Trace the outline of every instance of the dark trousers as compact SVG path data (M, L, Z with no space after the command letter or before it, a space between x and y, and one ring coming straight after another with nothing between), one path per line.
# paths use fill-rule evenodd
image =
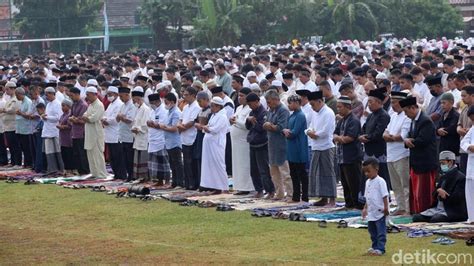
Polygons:
M341 183L343 187L344 196L345 202L345 206L348 208L354 208L354 207L358 208L362 205L358 201L358 197L361 179L362 177L361 161L355 161L357 162L339 164L339 166L341 177Z
M35 148L34 164L34 168L35 172L39 173L45 171L45 170L47 166L45 153L44 155L43 150L43 142L41 136L42 132L37 132L33 134L33 140Z
M72 139L73 143L73 152L75 160L75 169L77 169L79 174L82 175L86 175L90 173L89 164L88 162L86 150L84 148L84 139L82 138L80 139Z
M5 132L5 134L10 152L10 164L20 166L22 165L21 148L16 134L15 131L7 131L9 132Z
M197 161L194 157L194 145L186 146L188 145L183 145L182 148L184 169L185 183L187 189L195 190L199 188L200 182L200 181L197 176L198 170Z
M462 173L466 174L467 167L468 155L467 153L460 153L460 162L459 169Z
M226 142L225 153L225 157L226 171L228 176L232 176L232 149L230 133L227 133L226 136Z
M19 142L20 148L20 157L22 152L24 160L24 166L27 167L31 167L32 165L32 154L31 149L32 135L29 135L17 134L17 138Z
M74 148L70 147L61 146L61 154L64 165L64 169L67 170L74 170L74 160L73 149Z
M255 191L260 192L264 190L268 193L273 193L275 190L273 182L272 182L269 168L268 155L268 145L265 145L261 147L250 147L250 161L251 167L250 172Z
M183 162L182 157L181 148L177 147L171 149L167 149L168 154L169 158L170 167L172 172L172 186L174 187L178 186L183 187L185 187L184 173L183 166Z
M114 174L114 178L118 179L122 179L126 180L127 178L127 172L124 158L124 154L121 150L121 147L122 148L120 143L106 143L107 147L108 147L109 157L110 162L112 170Z
M387 191L391 191L391 185L390 180L387 163L385 162L383 163L379 163L379 168L378 175L384 179L386 183L387 187ZM360 191L359 196L359 201L361 204L365 204L365 199L363 196L365 192L365 185L367 178L365 175L362 175L362 181L359 186ZM390 194L389 196L389 201L391 201Z
M308 196L308 174L305 168L306 163L297 163L291 162L289 161L290 176L291 176L293 187L293 193L292 200L295 201L300 201L300 199L303 201L307 202L309 201Z
M433 223L448 222L452 222L448 217L448 216L440 214L436 214L433 216L427 216L419 214L414 214L413 217L413 222L424 222Z
M385 220L386 220L385 216L376 221L369 221L368 224L368 229L371 239L372 243L372 247L373 249L381 251L383 253L385 253L386 236L387 232Z
M8 163L8 156L6 147L5 142L5 137L4 133L0 133L0 166L7 165Z
M134 154L133 143L129 143L124 142L120 143L121 152L123 155L123 159L127 176L127 180L133 180L133 166Z

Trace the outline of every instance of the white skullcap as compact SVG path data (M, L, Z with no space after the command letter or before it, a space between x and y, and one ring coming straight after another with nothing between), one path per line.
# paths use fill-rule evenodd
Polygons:
M246 78L253 77L257 77L256 73L253 71L249 71L246 76Z
M238 69L237 68L233 68L229 70L229 74L232 75L236 73L238 73Z
M47 87L45 90L45 93L55 93L56 92L55 88L51 87Z
M86 92L89 93L95 93L96 95L97 91L97 88L92 86L88 87L87 86Z
M143 93L144 91L142 87L141 86L137 86L131 91L138 91Z
M66 98L62 101L62 104L66 105L70 107L74 104L73 103L70 99Z
M172 85L171 81L167 80L166 80L162 82L163 86L172 86Z
M90 79L87 81L87 85L96 86L98 86L98 83L96 79Z
M6 83L5 87L16 88L17 87L15 82L10 81Z
M11 78L10 81L11 82L15 83L16 85L17 83L18 82L16 78Z
M376 75L376 79L387 79L387 75L384 73L379 73Z
M218 97L213 97L211 101L211 103L218 104L216 105L224 106L224 102L222 98Z
M114 86L109 86L107 90L107 92L117 93L118 95L118 88Z
M217 84L215 80L213 79L211 79L206 82L207 87L213 87L217 86Z
M255 90L261 90L258 84L256 83L251 83L253 84L249 84L251 85L249 86L252 91Z
M279 80L273 80L271 84L272 86L281 87L282 86L282 82Z

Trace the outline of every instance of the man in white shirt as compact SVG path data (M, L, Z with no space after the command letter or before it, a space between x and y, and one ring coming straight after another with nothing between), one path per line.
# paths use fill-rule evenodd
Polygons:
M198 185L197 164L197 160L194 159L194 145L197 134L197 130L194 126L194 123L201 109L198 104L196 100L197 90L191 87L185 89L183 96L184 100L188 104L184 106L181 119L177 126L181 136L183 158L185 181L185 185L187 189L194 190L198 189Z
M119 124L118 142L120 145L120 152L123 157L123 167L125 167L127 176L126 180L132 180L133 174L133 166L134 152L133 147L134 137L131 131L133 121L135 117L136 113L136 107L133 103L130 93L130 89L127 87L119 87L119 96L123 104L116 118Z
M16 83L9 81L5 86L5 93L4 98L6 102L4 106L0 111L2 113L3 127L4 133L8 146L10 153L10 159L11 165L15 166L21 166L22 162L21 153L21 149L16 134L16 114L20 107L20 100L19 102L15 95Z
M413 88L414 92L421 96L422 100L419 104L422 104L424 109L428 106L432 97L432 96L429 89L427 85L424 81L424 77L422 71L419 67L416 67L412 69L410 73L413 77L414 84Z
M63 112L62 111L61 103L57 100L55 96L56 92L53 87L48 87L45 89L45 93L48 103L45 112L41 117L44 122L42 133L44 151L46 155L47 165L47 171L51 173L52 172L64 172L64 164L61 156L61 152L59 140L59 129L56 127Z
M148 130L148 138L149 142L148 149L148 167L151 181L156 182L160 186L169 186L169 183L171 175L171 169L168 154L165 145L165 137L163 129L161 129L160 124L165 124L167 120L168 112L161 101L159 94L152 94L148 96L151 109L149 118L147 122Z
M8 159L7 154L6 145L4 141L5 138L4 131L5 133L3 120L4 114L4 113L0 111L0 166L3 166L8 164ZM0 110L4 110L6 102L3 96L4 92L3 93L3 88L0 88Z
M410 190L409 161L409 150L404 145L404 138L407 137L410 130L411 122L409 118L405 114L399 104L399 101L406 98L408 94L403 92L399 92L391 91L391 105L394 112L392 113L390 121L383 135L384 140L386 141L387 149L387 164L391 183L395 196L397 204L397 210L391 215L404 215L409 214L409 198Z
M115 178L125 179L127 174L124 164L125 162L118 142L119 138L119 128L120 130L119 122L115 119L119 113L123 103L118 96L118 88L114 86L109 86L107 92L107 98L110 103L104 113L104 117L102 119L102 124L104 128L105 139L105 143L108 147L110 162L112 169Z
M316 206L325 206L323 205L335 206L336 190L336 179L334 167L334 160L335 146L333 142L333 135L335 128L335 114L324 102L323 96L321 91L318 91L309 93L308 98L314 111L311 123L311 128L307 129L306 133L311 139L311 143L312 153L310 165L309 192L309 197L321 197L320 201L316 202Z
M299 90L307 90L311 92L317 91L319 90L315 83L314 82L310 80L310 74L308 71L304 70L302 71L301 72L299 78L300 81L302 86L296 89Z
M143 181L147 180L149 176L148 169L148 129L147 122L149 118L149 114L151 110L144 102L144 95L143 88L138 86L133 89L132 94L132 98L135 105L137 109L135 117L132 124L131 131L134 135L134 142L133 146L134 150L133 171L133 178L136 180Z

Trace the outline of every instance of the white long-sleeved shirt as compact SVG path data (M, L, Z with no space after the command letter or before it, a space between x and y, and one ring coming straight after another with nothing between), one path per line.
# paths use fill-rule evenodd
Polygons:
M149 114L151 110L151 108L149 107L144 103L137 109L135 118L133 122L132 129L138 129L138 133L134 133L134 141L133 148L137 150L141 150L144 151L148 149L148 129L147 122L149 118Z
M182 124L186 124L196 119L201 109L198 104L195 100L191 105L187 104L183 109L182 116ZM181 133L181 140L183 145L185 145L189 146L193 144L196 138L197 133L197 129L193 126L189 128Z
M122 121L119 122L119 126L118 141L122 143L133 143L134 138L132 133L131 131L132 125L136 115L136 111L137 109L133 103L131 99L130 100L122 105L119 114L121 114L125 116L127 120L133 121L130 123L126 123Z
M116 118L120 111L123 104L123 102L118 98L108 105L108 106L104 113L104 117L102 118L109 124L106 126L104 126L105 139L105 143L118 143L119 137L119 131L120 129L119 122L117 122Z
M46 118L44 119L44 123L41 137L46 138L50 138L59 137L59 129L55 126L58 124L59 120L63 113L62 110L61 104L56 98L55 100L48 103L45 110Z
M333 136L335 128L335 115L333 111L325 104L318 112L314 112L311 119L311 127L314 132L317 136L316 140L311 138L310 147L311 145L312 150L316 150L321 151L329 149L335 147L333 140Z
M148 132L148 138L149 144L148 149L148 153L153 153L165 149L165 135L164 130L149 127ZM165 109L164 104L160 104L160 106L155 109L150 111L149 120L159 124L166 124L168 117L167 119L168 114L168 110Z
M391 115L391 119L386 129L387 132L392 135L401 135L402 139L406 138L410 130L411 120L407 117L403 111L399 113L394 113ZM387 142L387 162L394 162L409 156L409 150L405 148L403 140L398 142Z

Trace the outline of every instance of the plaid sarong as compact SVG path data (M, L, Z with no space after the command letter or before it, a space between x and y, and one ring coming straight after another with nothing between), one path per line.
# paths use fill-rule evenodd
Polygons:
M139 150L135 150L134 152L133 171L133 175L134 179L141 179L148 180L149 177L148 172L148 154L146 150L145 151Z
M148 161L148 165L150 177L152 181L168 181L170 180L170 176L171 170L169 162L168 154L166 149L162 149L162 150L148 154L149 158Z

